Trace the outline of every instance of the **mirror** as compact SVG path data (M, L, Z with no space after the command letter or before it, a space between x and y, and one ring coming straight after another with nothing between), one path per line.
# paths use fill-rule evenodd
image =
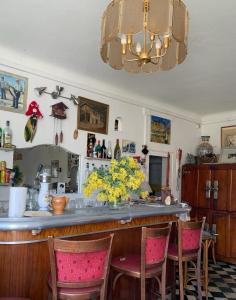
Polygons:
M18 169L19 173L19 179L24 186L31 187L35 187L35 179L40 168L45 167L49 168L51 171L51 189L58 193L58 194L68 192L78 192L79 162L79 155L70 152L64 149L59 146L51 145L40 145L31 148L27 148L15 149L14 156L14 167Z

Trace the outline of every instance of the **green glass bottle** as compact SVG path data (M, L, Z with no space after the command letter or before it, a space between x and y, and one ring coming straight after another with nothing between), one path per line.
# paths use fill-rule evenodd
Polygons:
M114 151L114 159L119 160L120 160L121 156L121 149L119 143L119 139L116 140L116 145Z

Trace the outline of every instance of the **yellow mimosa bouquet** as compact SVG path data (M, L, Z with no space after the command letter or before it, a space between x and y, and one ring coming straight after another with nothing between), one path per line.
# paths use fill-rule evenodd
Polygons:
M119 161L115 160L111 160L109 168L105 169L105 168L96 169L90 173L84 184L84 193L86 197L90 197L94 191L98 191L97 196L97 200L102 201L106 201L116 203L128 200L132 194L138 194L142 199L148 196L148 192L141 189L141 184L144 180L145 176L138 163L134 158L130 157L122 157Z

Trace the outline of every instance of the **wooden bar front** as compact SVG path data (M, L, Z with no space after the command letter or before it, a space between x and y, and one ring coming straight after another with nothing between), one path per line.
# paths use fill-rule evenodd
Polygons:
M26 297L32 300L44 300L48 299L47 279L49 272L49 259L47 243L47 237L51 235L57 237L68 237L76 239L85 239L94 235L99 236L106 234L108 232L115 232L112 254L113 256L120 255L124 255L128 253L140 253L141 226L154 225L171 221L176 221L176 215L159 215L157 216L152 216L123 221L112 221L99 223L78 225L74 225L58 228L45 229L38 233L30 230L26 231L0 231L0 272L1 276L0 285L0 297ZM123 281L118 293L115 299L132 299L132 288L127 283L127 281Z

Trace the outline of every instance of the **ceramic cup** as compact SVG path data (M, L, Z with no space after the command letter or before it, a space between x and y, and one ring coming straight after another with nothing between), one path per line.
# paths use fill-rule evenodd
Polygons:
M63 214L65 207L66 206L68 202L68 198L64 195L55 195L54 197L53 195L50 201L51 206L53 210L54 214L58 215Z

